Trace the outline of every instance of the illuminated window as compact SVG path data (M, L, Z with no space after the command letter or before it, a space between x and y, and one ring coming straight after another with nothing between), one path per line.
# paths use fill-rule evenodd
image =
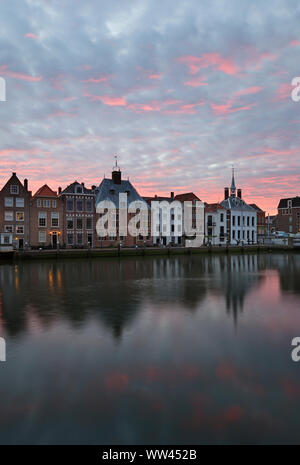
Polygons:
M16 221L24 221L24 212L16 212Z

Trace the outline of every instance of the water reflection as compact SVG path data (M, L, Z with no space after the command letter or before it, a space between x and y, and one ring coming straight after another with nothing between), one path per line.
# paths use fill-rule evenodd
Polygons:
M110 329L117 339L121 336L123 328L129 325L137 315L144 301L150 299L154 305L169 303L183 303L186 310L195 311L208 292L224 296L227 310L237 325L238 315L243 309L244 300L250 289L264 279L264 275L258 272L270 267L270 256L244 255L242 256L219 256L200 259L193 257L113 260L24 263L17 265L5 265L0 268L1 297L1 315L2 323L9 334L15 335L28 329L28 321L33 311L42 325L48 326L54 319L63 317L68 319L76 326L80 326L92 314L96 314L104 325ZM284 286L292 287L293 281L285 279L286 274L283 269L280 276ZM284 266L297 266L295 257L285 257ZM294 281L295 287L297 283L296 277Z
M300 393L300 368L290 360L290 342L292 337L300 334L300 255L269 255L197 256L42 262L0 266L0 336L6 337L8 350L7 363L0 366L0 443L88 443L121 444L137 443L152 444L297 442L298 420L297 409Z

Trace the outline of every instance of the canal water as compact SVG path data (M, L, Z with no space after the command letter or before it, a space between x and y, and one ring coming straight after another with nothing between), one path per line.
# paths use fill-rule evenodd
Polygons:
M33 262L0 265L0 336L6 340L6 362L0 362L0 444L238 444L300 443L300 364L291 360L291 339L300 335L300 255L286 254L265 255L201 256L77 260Z

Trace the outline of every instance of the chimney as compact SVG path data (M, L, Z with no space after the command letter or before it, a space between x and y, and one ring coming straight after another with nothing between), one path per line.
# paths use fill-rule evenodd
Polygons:
M112 180L114 184L121 184L121 171L119 170L115 170L113 171L112 172Z
M172 201L174 198L174 192L171 192L170 195Z
M84 182L83 182L81 184L84 188Z
M224 189L224 198L225 200L229 198L229 189L230 188L226 187Z
M24 187L27 192L28 190L28 179L24 179Z
M94 186L93 184L91 187L92 190L95 190L96 188L95 184Z
M62 191L62 188L60 187L58 187L58 194L60 195Z
M12 176L16 176L16 172L12 172Z
M238 189L237 192L237 197L241 199L242 199L242 189Z

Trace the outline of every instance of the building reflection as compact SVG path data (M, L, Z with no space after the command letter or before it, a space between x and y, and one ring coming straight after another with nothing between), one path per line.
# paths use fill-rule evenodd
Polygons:
M40 325L46 328L59 319L65 319L74 327L81 327L92 316L117 339L121 338L124 330L132 325L138 314L144 307L144 302L150 302L159 312L164 305L181 308L190 312L197 311L208 295L224 298L226 310L237 326L239 316L243 310L246 297L250 290L262 283L265 277L263 272L268 268L278 269L282 289L287 291L291 289L299 293L300 263L300 256L238 255L219 255L212 256L193 256L145 258L73 260L50 262L32 262L0 266L1 324L9 334L14 335L30 329L31 322L38 320ZM291 278L287 271L291 265L296 275Z

